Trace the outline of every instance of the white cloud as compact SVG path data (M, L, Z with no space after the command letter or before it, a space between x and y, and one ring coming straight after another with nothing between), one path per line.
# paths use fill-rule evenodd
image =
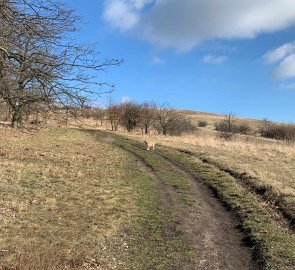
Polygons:
M292 42L288 43L287 43L275 49L268 52L263 56L263 60L264 62L269 64L278 62L282 60L289 55L295 53L295 41Z
M262 33L273 32L285 29L291 26L295 25L295 0L289 0L215 0L130 0L106 0L105 11L105 19L114 26L122 30L132 30L141 37L158 46L175 48L179 51L189 51L205 40L218 38L222 39L245 38L253 38ZM117 12L115 3L119 3L123 4L124 8ZM147 7L150 3L154 4Z
M144 8L145 5L151 2L151 0L105 0L105 7L103 15L103 18L113 26L121 31L128 31L132 29L137 25L141 18L140 14L140 10Z
M274 79L280 80L284 80L288 79L295 78L295 41L287 43L281 46L266 53L262 58L264 62L268 64L272 64L277 63L277 65L273 71L272 75ZM291 84L284 84L279 87L281 88L290 89L292 89Z
M105 10L103 16L106 21L111 23L115 28L117 28L122 31L126 31L132 29L138 22L140 18L140 17L132 8L127 2L119 0L111 0L106 2L106 5Z
M295 54L293 54L288 56L282 61L281 61L277 68L274 70L273 75L275 79L289 79L295 77Z
M203 62L211 64L221 64L225 62L226 60L227 62L228 57L226 56L218 56L210 54L208 54L203 57Z

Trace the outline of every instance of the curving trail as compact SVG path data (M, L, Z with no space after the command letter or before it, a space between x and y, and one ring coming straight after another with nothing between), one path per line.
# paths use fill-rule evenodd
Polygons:
M211 189L196 176L191 174L179 164L171 160L160 151L146 151L141 145L130 140L124 140L125 144L115 144L137 158L140 170L150 175L154 180L160 193L160 199L161 207L170 215L174 215L174 219L166 227L166 235L175 234L175 231L184 234L189 240L192 247L196 255L195 263L184 263L181 265L176 265L170 269L230 270L254 270L259 268L252 259L253 254L250 248L246 246L243 240L243 236L238 228L238 222L216 197ZM181 190L181 188L165 179L166 172L184 179L189 183L189 188L185 190ZM186 195L194 199L196 203L187 204L185 207L178 207L181 203L181 196ZM158 162L152 163L156 160Z

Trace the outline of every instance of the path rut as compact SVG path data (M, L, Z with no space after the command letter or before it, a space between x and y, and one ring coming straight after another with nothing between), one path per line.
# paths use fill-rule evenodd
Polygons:
M176 170L181 171L190 182L190 195L197 200L197 206L189 206L177 212L176 217L179 223L179 228L190 240L197 256L197 260L195 265L184 265L176 269L225 270L254 270L259 268L252 259L253 255L251 249L245 245L242 234L238 228L238 222L233 216L221 203L210 188L197 177L191 174L179 165L171 161L161 154L159 151L150 154L160 156L167 163L167 169ZM138 153L138 150L144 150L137 145L132 145L133 149L127 151L137 158L140 168L143 172L147 173L155 180L161 196L161 203L163 208L170 209L178 209L177 191L174 186L164 182L161 176L154 171ZM169 225L167 229L172 229Z

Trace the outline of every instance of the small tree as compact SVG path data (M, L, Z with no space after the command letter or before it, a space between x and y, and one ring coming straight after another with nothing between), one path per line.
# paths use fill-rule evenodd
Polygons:
M167 135L181 135L182 133L194 131L195 129L194 125L191 122L191 121L181 114L174 109L169 107L166 103L160 106L162 107L158 107L155 112L155 117L156 121L154 125L158 132L161 133L166 136Z
M230 113L224 117L226 118L220 122L216 123L215 126L216 131L218 131L218 136L221 138L228 140L232 139L233 136L236 131L236 121L235 117L233 113Z
M121 124L125 127L128 132L130 132L136 128L139 122L140 116L140 105L136 104L138 103L130 102L126 102L121 105L122 109L122 113Z
M96 128L98 125L99 120L100 122L100 126L103 126L103 122L106 116L106 110L103 109L98 107L99 108L94 108L94 118L96 121Z
M122 118L123 113L122 108L120 105L113 105L111 104L107 110L106 113L107 117L110 122L112 131L117 131Z
M152 126L155 121L155 112L156 104L153 102L147 103L149 102L144 102L140 107L139 117L139 121L138 125L141 129L143 135L143 133L148 134L149 130Z

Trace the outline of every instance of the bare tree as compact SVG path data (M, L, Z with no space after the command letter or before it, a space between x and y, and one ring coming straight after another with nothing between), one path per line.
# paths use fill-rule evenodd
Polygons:
M125 127L128 132L130 132L134 130L138 125L140 117L140 105L134 102L126 102L122 104L121 103L122 110L121 125Z
M68 100L72 106L79 106L85 103L85 99L81 100L81 96L90 98L112 90L112 85L98 80L97 73L113 65L118 65L122 61L115 59L96 59L95 46L83 45L75 43L70 35L77 31L77 25L81 19L74 12L63 4L54 0L0 0L0 22L1 26L0 41L0 97L10 106L12 113L12 126L16 127L21 123L23 114L27 107L34 103L41 104L49 108L54 107L58 104L64 104ZM111 87L105 90L104 86Z
M122 118L123 113L122 108L120 105L113 105L111 103L107 110L106 115L107 113L107 117L111 124L112 131L117 131Z
M156 121L154 125L157 130L164 135L181 135L182 133L195 131L196 129L189 119L188 119L183 115L176 110L172 108L167 104L164 104L162 105L156 109L155 114L156 118L155 116Z
M228 140L232 139L233 135L236 133L237 123L235 116L233 113L229 113L229 114L225 116L225 118L221 121L215 124L215 128L217 132L218 130L218 136L221 138Z
M94 118L96 121L96 128L98 125L99 120L100 122L100 126L103 126L103 122L106 116L106 110L105 110L102 108L101 108L97 107L99 108L94 108Z
M145 102L141 105L139 115L139 121L138 125L141 129L143 135L143 133L148 134L150 128L151 128L155 121L155 110L156 106L155 102Z

